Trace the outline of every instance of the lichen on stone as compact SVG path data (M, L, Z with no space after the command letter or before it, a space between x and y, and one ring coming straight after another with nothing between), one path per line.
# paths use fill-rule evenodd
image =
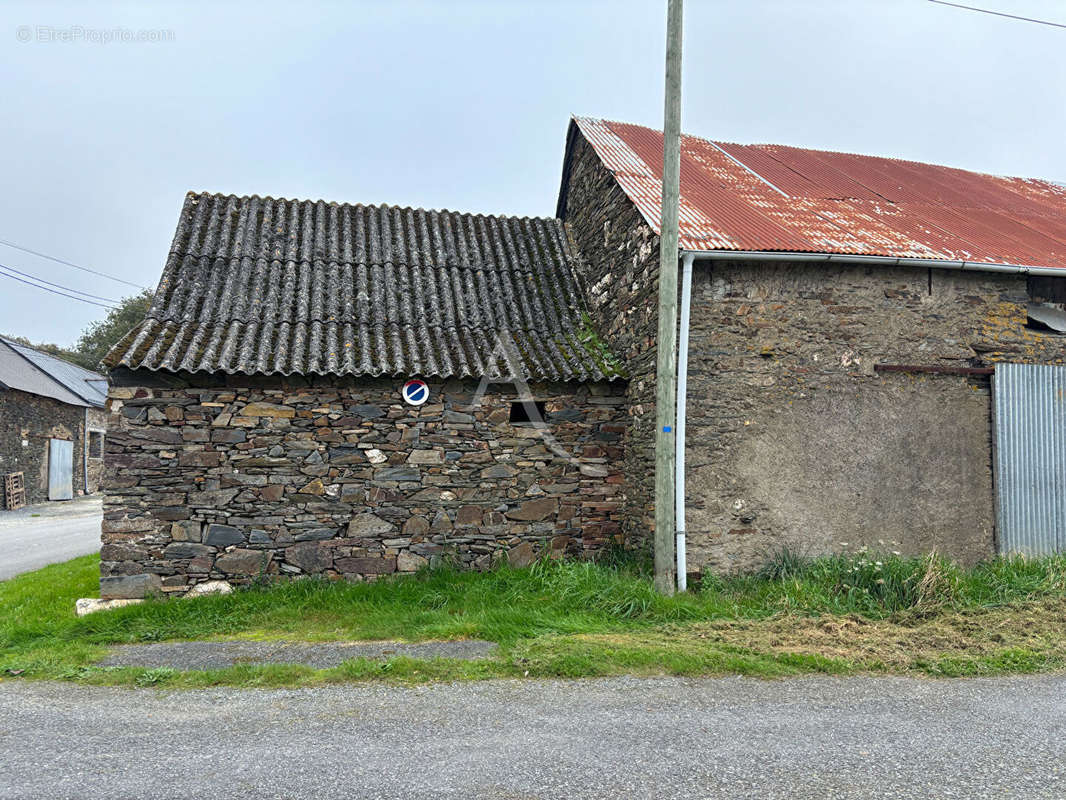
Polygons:
M586 311L581 313L581 323L576 332L579 340L588 354L593 358L598 368L608 377L625 377L625 372L620 362L614 355L597 332L590 316Z

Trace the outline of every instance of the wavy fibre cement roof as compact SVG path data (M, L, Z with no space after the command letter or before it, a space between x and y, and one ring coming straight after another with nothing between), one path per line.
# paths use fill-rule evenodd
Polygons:
M1066 268L1066 188L1050 181L997 176L890 158L810 150L776 145L738 145L683 135L681 151L680 246L686 250L781 251L852 254ZM574 123L656 233L661 227L662 132L643 127L598 119L574 117Z
M587 325L574 254L561 221L554 219L499 217L405 208L190 193L187 197L164 271L147 318L106 356L105 366L137 369L238 374L464 377L522 377L543 380L604 380L621 376L613 357Z

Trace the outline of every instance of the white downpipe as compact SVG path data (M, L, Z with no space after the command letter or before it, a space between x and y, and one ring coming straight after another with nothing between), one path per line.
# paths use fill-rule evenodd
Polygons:
M676 569L678 591L687 591L686 529L685 520L685 431L687 388L687 370L690 318L693 253L685 252L682 258L679 344L678 359L675 440L675 466L676 470L675 485Z
M89 441L90 437L89 430L89 425L90 421L89 414L89 408L87 405L84 410L83 436L82 438L83 460L83 492L86 496L90 494L89 489L88 471L89 449Z

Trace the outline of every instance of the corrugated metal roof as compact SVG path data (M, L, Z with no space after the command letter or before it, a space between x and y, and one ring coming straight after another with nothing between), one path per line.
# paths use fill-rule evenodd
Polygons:
M107 397L107 381L106 377L59 358L0 336L0 341L9 349L0 358L0 382L12 388L53 398L70 404L103 407Z
M775 145L744 145L716 142L685 135L681 141L680 247L691 250L752 250L858 254L1066 268L1066 188L1051 181L996 176L897 159L808 150ZM653 229L660 231L662 133L649 128L577 116L573 121Z
M545 380L602 380L620 376L615 360L586 326L582 293L575 275L576 258L560 220L485 216L405 208L204 194L188 194L156 296L145 320L107 355L106 366L230 374L419 375L430 377L475 377L517 374Z

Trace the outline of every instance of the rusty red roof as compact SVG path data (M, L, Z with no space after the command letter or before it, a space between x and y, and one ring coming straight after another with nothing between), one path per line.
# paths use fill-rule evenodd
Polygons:
M1066 187L1044 180L997 176L899 159L811 150L777 145L739 145L683 135L681 151L680 246L688 250L730 250L834 253L1066 268ZM640 126L577 116L573 122L653 229L660 230L663 133Z

